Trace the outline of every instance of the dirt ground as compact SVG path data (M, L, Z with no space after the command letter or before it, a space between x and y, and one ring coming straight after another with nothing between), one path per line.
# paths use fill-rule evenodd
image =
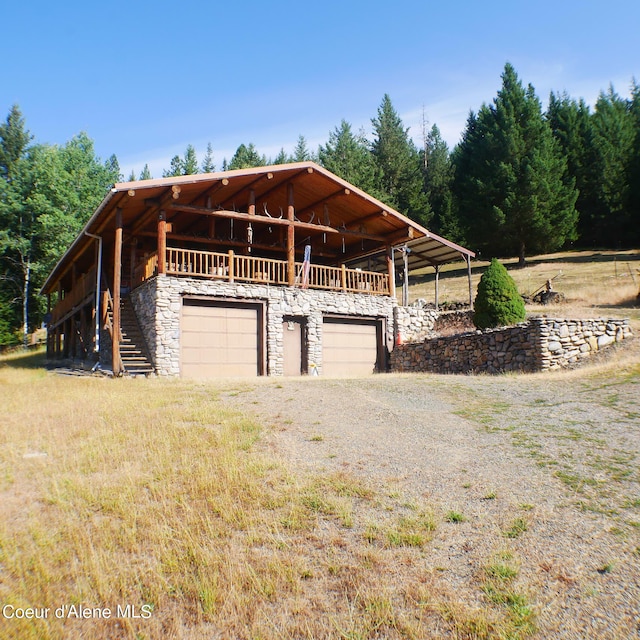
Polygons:
M263 444L301 474L320 474L338 471L350 473L389 495L400 495L433 508L439 519L426 571L437 571L439 580L462 602L473 602L477 595L477 575L492 556L507 549L519 559L518 588L526 593L536 612L538 638L640 639L640 384L638 339L622 359L582 370L547 374L486 376L379 375L361 379L269 379L234 385L221 393L225 402L257 417L263 424L271 426ZM461 516L451 523L451 513Z

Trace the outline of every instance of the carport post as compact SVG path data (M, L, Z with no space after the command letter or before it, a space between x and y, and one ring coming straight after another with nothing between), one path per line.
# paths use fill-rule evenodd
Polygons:
M410 250L406 244L405 244L402 250L403 254L404 267L403 296L403 306L408 306L409 298L409 286L408 263L408 257Z
M438 264L434 265L435 273L435 310L438 311L439 303L439 275L440 267Z
M473 308L473 301L472 280L471 263L471 259L470 255L466 255L467 268L468 274L469 298L469 304L470 308Z
M395 287L395 272L393 252L393 248L391 245L387 245L386 257L388 274L389 282L389 295L395 298L396 294Z

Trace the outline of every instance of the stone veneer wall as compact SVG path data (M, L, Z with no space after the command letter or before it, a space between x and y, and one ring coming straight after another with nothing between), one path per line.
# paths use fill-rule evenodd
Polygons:
M156 367L156 351L155 347L157 339L156 304L157 297L156 292L156 278L152 278L130 292L130 299L136 314L138 322L144 337L151 362L154 367Z
M629 320L599 319L574 320L537 317L512 327L473 332L452 336L427 339L422 342L398 345L391 353L391 371L406 372L467 373L513 371L540 371L571 366L598 350L632 336Z
M400 343L419 341L432 336L435 324L439 314L436 310L417 307L410 307L396 306L394 312L394 320L396 328L395 334L396 340Z
M237 283L160 275L149 280L132 292L131 298L157 373L161 375L174 376L180 374L180 321L183 296L206 296L215 299L228 299L266 302L266 343L268 375L283 375L283 317L288 316L303 317L307 320L308 358L310 373L314 366L322 374L322 340L323 316L328 315L340 315L384 319L386 332L385 340L387 348L391 348L393 341L395 299L385 296L323 291L257 284Z

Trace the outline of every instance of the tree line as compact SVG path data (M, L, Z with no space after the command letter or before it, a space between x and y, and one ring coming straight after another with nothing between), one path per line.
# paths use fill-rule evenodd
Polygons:
M282 149L275 158L266 158L252 143L239 145L231 160L223 159L222 170L313 160L431 230L479 252L483 258L519 255L522 264L528 255L572 246L595 247L637 246L640 236L640 86L633 80L629 98L620 97L612 88L601 92L593 108L565 94L551 93L546 112L532 85L524 86L512 65L507 63L501 76L502 84L493 101L470 113L459 143L450 151L437 126L424 127L422 145L415 144L387 94L372 119L371 139L344 120L329 133L327 141L312 151L301 134L291 154ZM46 310L38 292L46 276L101 201L110 185L123 179L115 155L104 162L96 156L91 139L83 132L62 146L34 143L18 106L13 106L0 129L0 345L26 338L27 331L40 324ZM163 177L216 171L211 143L201 163L192 144L182 154L173 157ZM129 180L153 178L147 164L138 176L132 171Z
M372 140L343 120L315 152L309 150L304 136L300 136L291 156L282 149L274 160L260 154L253 144L241 144L229 162L223 161L222 170L298 161L313 160L435 232L478 251L484 257L519 256L522 265L528 255L567 247L611 247L636 246L640 239L640 85L632 80L630 98L621 97L612 87L601 92L592 110L583 98L575 99L564 93L551 92L546 112L532 85L524 86L512 65L507 63L501 76L502 84L493 101L470 113L459 143L450 151L437 126L425 127L421 148L414 143L387 94L372 121ZM198 172L195 149L189 144L183 157L175 156L164 176ZM211 144L201 170L214 167Z

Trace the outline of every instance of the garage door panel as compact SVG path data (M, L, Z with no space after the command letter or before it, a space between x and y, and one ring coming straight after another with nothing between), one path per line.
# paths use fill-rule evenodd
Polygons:
M260 351L259 329L260 331L259 312L258 307L248 305L244 307L190 303L185 301L183 308L181 331L182 354L181 358L182 376L203 378L222 377L252 377L259 374Z
M376 369L379 359L379 321L368 320L358 321L348 321L326 320L323 324L323 375L332 376L355 376L372 374Z

